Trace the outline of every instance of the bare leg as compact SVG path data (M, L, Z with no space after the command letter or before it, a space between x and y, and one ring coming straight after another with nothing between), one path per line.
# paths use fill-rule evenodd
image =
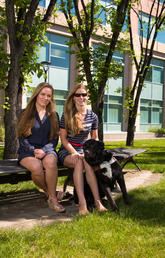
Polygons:
M45 177L41 160L37 159L33 157L25 157L27 158L23 158L20 162L21 165L26 168L30 171L31 171L31 176L34 183L46 193L48 193L47 191L47 187L45 181Z
M87 181L91 189L94 199L96 208L100 211L106 211L107 209L102 205L99 194L97 181L96 178L96 177L92 168L85 160L84 161L83 159L86 172L86 175Z
M56 156L52 154L49 154L45 156L42 162L45 169L45 179L47 187L48 194L49 196L49 200L48 202L52 204L55 207L59 207L63 208L62 205L59 204L57 200L56 193L57 179L58 175L57 160Z
M56 199L56 195L55 193L57 182L58 171L57 168L57 161L56 157L53 154L49 154L45 156L42 162L45 169L45 181L47 186L47 190L50 197L54 199Z
M78 197L79 201L79 214L86 214L88 213L87 206L84 194L84 188L83 171L83 163L82 159L78 159L78 160L75 165L74 163L73 165L71 155L69 155L65 158L64 163L64 165L68 167L74 167L74 172L73 176L74 182Z
M28 157L21 160L20 164L26 168L31 172L32 179L36 185L42 189L45 193L53 198L53 204L57 206L56 211L60 212L58 208L59 206L60 208L60 210L62 210L62 206L58 204L55 192L57 181L57 171L56 158L54 155L49 155L51 156L53 156L51 166L50 164L51 169L48 168L47 162L46 161L49 161L49 157L47 157L48 155L43 159L45 159L45 162L33 157ZM52 179L52 185L48 187L49 182L49 178L51 174L50 170L52 171L53 170L51 179ZM45 165L46 173L44 171L42 162L46 164L43 165ZM52 164L53 162L54 170L53 169ZM48 177L47 175L48 173Z

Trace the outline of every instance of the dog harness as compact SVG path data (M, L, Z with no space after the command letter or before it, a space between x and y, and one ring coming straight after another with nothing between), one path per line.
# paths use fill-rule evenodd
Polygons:
M110 178L112 178L112 171L111 164L112 164L116 161L115 158L112 157L110 161L105 161L99 165L101 166L100 167L101 169L106 168L106 171L105 175Z

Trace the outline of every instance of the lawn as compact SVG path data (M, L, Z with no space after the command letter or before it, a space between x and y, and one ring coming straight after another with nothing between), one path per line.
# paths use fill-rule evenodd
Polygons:
M53 223L51 226L40 227L36 227L30 230L0 230L0 257L17 257L30 257L37 258L35 257L52 258L57 257L61 258L82 257L123 257L134 258L138 257L153 258L157 257L161 258L165 258L165 222L164 218L165 212L165 178L158 184L143 188L139 188L128 193L132 204L127 208L123 203L122 198L118 197L117 202L120 208L120 213L107 212L103 214L96 212L84 217L77 216L72 222ZM165 139L160 140L139 140L135 141L135 148L144 148L148 151L135 158L142 169L149 169L155 172L165 172ZM105 143L107 148L121 147L125 147L124 142ZM0 191L2 191L7 187L10 189L8 185L2 185ZM135 168L133 164L125 166L131 168Z
M142 188L129 192L129 194L131 201L131 206L125 207L121 198L117 200L120 209L119 213L108 212L104 214L94 213L84 217L76 217L72 222L54 223L50 226L41 227L36 227L30 230L0 230L0 257L14 257L29 257L41 257L45 258L63 257L67 258L74 257L120 257L124 258L129 257L138 257L153 258L157 257L161 258L165 257L165 222L164 218L165 210L165 181L164 179L158 184L150 187Z

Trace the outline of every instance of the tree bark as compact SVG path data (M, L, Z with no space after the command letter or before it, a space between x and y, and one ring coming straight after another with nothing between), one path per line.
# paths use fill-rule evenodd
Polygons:
M5 113L4 119L5 127L5 146L4 150L3 159L12 159L17 158L18 141L17 138L17 117L16 113L17 99L17 89L19 74L18 62L15 62L15 65L11 66L14 68L12 69L10 69L8 79L8 85L6 88L5 92L6 96L9 100L8 100L10 107L10 108L8 111L6 108Z
M126 146L133 146L134 144L134 138L135 128L136 130L135 125L135 121L137 120L129 115L128 123L127 136L126 142Z

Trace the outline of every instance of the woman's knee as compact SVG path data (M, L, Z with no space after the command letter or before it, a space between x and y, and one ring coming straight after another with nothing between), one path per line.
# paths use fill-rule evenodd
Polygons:
M44 172L44 170L42 166L37 164L34 164L31 168L31 172L33 176L42 176Z
M43 173L43 167L41 161L34 158L23 158L25 159L21 160L20 164L26 168L30 171L31 171L32 174L36 174L37 176L37 174L41 175L39 174Z
M43 161L43 166L44 164L45 169L57 169L57 157L55 155L51 154L50 154L46 156Z

